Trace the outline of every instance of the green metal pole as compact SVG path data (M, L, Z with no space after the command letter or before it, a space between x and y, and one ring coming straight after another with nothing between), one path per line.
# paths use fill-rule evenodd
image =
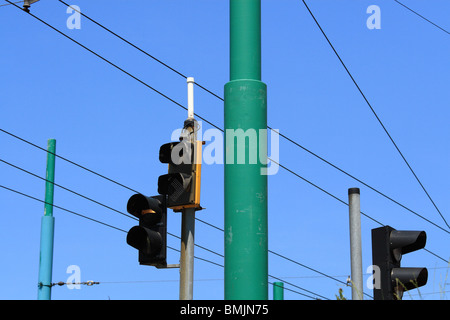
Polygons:
M224 114L225 126L225 163L224 167L225 225L225 299L232 300L243 299L268 300L268 261L267 208L267 175L262 174L262 169L266 168L267 150L267 93L266 86L261 80L261 0L230 0L230 80L225 86L225 110Z
M39 268L38 293L38 300L51 300L51 294L52 269L53 255L54 229L53 207L54 187L55 165L55 159L56 141L53 139L49 139L48 143L47 164L46 177L45 200L44 215L41 220L41 234L40 245Z
M273 300L284 300L284 286L283 282L274 282L273 285Z

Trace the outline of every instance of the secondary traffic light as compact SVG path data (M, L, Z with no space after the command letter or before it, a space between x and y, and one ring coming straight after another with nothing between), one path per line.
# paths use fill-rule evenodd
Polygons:
M130 229L127 235L127 243L131 246L139 250L139 264L146 265L154 266L158 268L165 268L167 265L166 258L167 244L166 240L167 236L167 209L165 195L160 195L151 197L147 197L141 194L135 194L128 200L127 207L127 211L139 219L139 226L135 226Z
M200 204L201 155L202 141L196 141L195 144L184 140L177 142L173 142L165 144L160 147L159 158L161 163L168 163L168 173L159 177L158 182L158 193L167 195L167 206L175 211L179 211L185 208L192 208L201 209Z
M379 268L373 270L379 271L379 276L374 275L375 284L374 285L374 300L401 300L404 291L411 290L422 286L427 283L428 273L426 268L409 268L401 267L401 261L402 255L424 248L426 243L426 233L423 231L400 231L388 226L384 226L376 229L372 229L372 253L373 265Z

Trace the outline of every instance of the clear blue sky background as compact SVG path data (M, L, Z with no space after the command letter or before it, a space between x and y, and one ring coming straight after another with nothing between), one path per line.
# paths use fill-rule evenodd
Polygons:
M401 230L426 230L428 237L426 248L440 257L423 250L404 256L403 265L429 268L428 285L404 295L406 299L448 299L449 230L405 164L336 57L300 0L262 0L262 79L268 86L268 125L440 226L443 230L395 204L285 140L280 138L280 163L347 203L347 188L361 188L361 210L372 218ZM57 139L57 154L147 195L157 195L157 176L166 173L167 166L158 162L159 146L170 141L172 131L180 127L187 116L186 111L11 5L0 8L0 71L0 127L45 149L49 138ZM307 3L366 96L446 219L450 221L449 180L450 36L392 0L311 0ZM222 97L224 84L229 80L229 5L227 0L107 1L78 0L70 3L79 6L83 12ZM160 270L138 264L136 250L125 244L126 233L54 208L55 232L53 282L67 281L67 266L78 265L81 271L81 281L95 280L102 284L73 290L57 286L52 289L52 299L179 299L179 269ZM269 249L311 268L345 282L350 271L348 207L280 167L277 174L269 177ZM0 240L2 285L0 299L37 299L40 222L44 207L42 203L0 188L1 217ZM32 13L183 105L187 105L186 80L82 17L80 30L68 30L66 7L57 1L42 0L32 6ZM55 182L125 213L127 200L133 192L57 158ZM341 287L346 297L351 297L351 287L269 253L269 274L333 300ZM196 217L223 229L223 164L203 165L201 203L205 208ZM137 222L55 186L54 204L127 231ZM0 131L0 158L44 178L47 153ZM200 260L195 260L194 299L223 299L223 267ZM44 181L0 162L0 184L43 200L45 189ZM223 232L197 221L196 243L220 255L195 247L195 256L223 265ZM405 4L449 31L450 2L443 0L402 0ZM195 87L195 112L223 128L223 101ZM371 264L371 229L380 225L362 216L363 270ZM381 8L381 30L368 30L366 7L374 4ZM169 212L169 233L180 235L181 214ZM168 248L168 263L179 263L179 253ZM285 299L311 299L297 293L285 290ZM169 246L179 249L180 240L168 235ZM285 283L285 287L311 296L315 295ZM203 123L203 130L211 129L210 125ZM365 293L373 295L366 285Z

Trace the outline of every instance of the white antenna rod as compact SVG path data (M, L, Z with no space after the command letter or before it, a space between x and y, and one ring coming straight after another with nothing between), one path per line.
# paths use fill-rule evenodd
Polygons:
M194 79L193 77L189 77L187 78L188 90L188 119L194 119Z

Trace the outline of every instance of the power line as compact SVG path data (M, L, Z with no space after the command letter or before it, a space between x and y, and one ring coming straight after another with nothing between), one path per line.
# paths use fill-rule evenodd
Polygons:
M126 71L108 60L85 46L80 43L54 27L32 14L28 13L32 16L49 27L61 34L95 55L116 68L139 82L167 99L172 102L186 110L187 108L149 85ZM369 106L377 117L379 119L370 104L367 100L345 65L342 61L320 26L310 10L309 9L304 1L303 1L305 5L318 25L322 32L340 60L364 98L369 105ZM369 186L373 190L393 201L406 209L436 226L443 229L434 223L394 200L375 189ZM202 120L223 132L223 130L214 124L207 120L197 115ZM368 185L344 171L333 165L336 168L353 178L367 186ZM281 135L285 138L294 143L294 141L288 138L285 135ZM140 50L150 56L149 54L137 47L130 43L132 45ZM278 164L285 169L293 173L293 172L282 165ZM180 73L174 69L163 63L166 66L178 73ZM381 223L370 217L369 218L382 225ZM316 156L316 155L305 148L301 147ZM441 216L444 220L448 227L448 225L441 213ZM96 22L90 18L89 19L99 25L101 25ZM102 26L104 28L109 31L111 31L107 28ZM392 141L396 147L395 142L392 139ZM388 135L390 137L389 133L385 130ZM327 192L320 188L318 188L327 193ZM331 164L327 160L326 163ZM430 196L430 200L434 203ZM63 1L59 0L61 2L65 4ZM380 120L381 125L384 127ZM296 145L300 146L297 142ZM322 160L325 159L318 157ZM122 39L124 38L118 36ZM211 93L208 89L207 91ZM214 95L218 97L215 93ZM274 129L268 127L272 130ZM306 181L310 183L307 179ZM424 189L425 193L427 191ZM438 210L439 214L441 212ZM15 5L17 7L20 9L19 7ZM275 161L271 159L271 161ZM128 41L125 42L129 43ZM10 0L4 0L9 1Z
M40 176L22 168L6 161L0 158L0 162L2 162L8 165L24 172L38 178L47 182L49 182L58 187L90 201L102 206L108 209L132 219L139 220L136 218L128 215L122 212L104 204L86 196L60 185L54 182L48 180Z
M86 199L113 211L135 220L139 220L137 218L127 215L122 212L88 197L53 182L53 184L65 190L75 194ZM10 163L0 158L0 161L6 164L24 172L47 182L52 182L31 172L20 167ZM281 255L270 250L268 251L279 256L289 261L295 262L297 264L326 276L327 275L312 268L306 266L300 263ZM212 250L197 244L195 246L224 258L225 256ZM211 224L207 223L202 220L200 221L217 229L223 232L224 230L217 227ZM168 232L166 232L170 235L176 238L181 239L180 237ZM329 276L328 277L334 280L340 281Z
M0 7L11 5L11 3L7 3L9 4L1 4ZM15 4L25 2L23 0L21 1L13 2L13 4Z
M306 182L323 192L327 194L338 201L348 206L346 202L313 183L295 172L284 166L278 163L279 166ZM378 224L382 226L384 226L385 225L370 216L360 211L361 214L377 223ZM424 248L423 250L424 250L447 263L448 261L440 256L434 253L429 250ZM422 218L426 221L434 225L439 228L445 232L450 233L448 230L446 230L432 222L424 218ZM272 161L276 163L273 159Z
M133 219L137 220L136 218L126 215L123 213L104 204L80 194L74 191L57 184L53 182L53 184L65 190L73 193L84 198L94 202L116 212ZM93 221L114 228L123 232L127 232L125 230L117 228L111 225L106 224L98 220L92 219L88 217L64 208L54 205L53 206L55 207ZM0 159L0 161L33 176L41 179L45 181L49 181L29 171L17 166L10 163L4 160ZM18 191L0 185L3 188L30 198L41 202L46 203L46 202L37 198L30 196ZM279 256L296 263L309 269L317 272L321 274L326 276L326 274L319 272L312 268L306 266L300 263L279 254L277 254ZM195 246L224 258L225 256L212 250L197 244ZM217 263L200 257L195 257L200 260L201 260L223 267L223 265ZM286 281L285 282L303 290L312 293L312 292L308 290ZM180 239L180 237L173 234L169 232L166 232L170 235L176 238ZM179 250L169 246L167 247L171 249L179 252ZM268 276L278 279L277 277L270 275ZM276 254L275 252L269 250L269 252ZM337 279L327 276L330 278L339 281ZM328 299L322 296L321 296L323 299ZM58 284L59 285L63 285L66 283ZM223 230L217 227L216 228L223 231ZM318 296L320 295L313 293Z
M31 175L44 181L49 182L58 187L90 201L95 203L108 209L115 212L127 217L128 218L138 221L137 217L130 216L118 210L113 208L93 199L83 195L77 192L67 188L54 182L48 180L40 176L22 168L6 161L0 158L0 162L2 162L8 165L24 172ZM197 244L194 245L206 251L213 253L222 257L224 257L224 256L207 248ZM166 233L176 238L181 239L180 237L176 235L169 232Z
M132 191L136 193L140 193L140 192L96 172L73 161L54 153L49 152L57 157L89 172L118 185ZM270 158L269 159L282 168L287 171L301 179L340 202L346 205L348 205L346 202L322 188L283 165ZM384 196L398 204L427 222L437 227L445 232L450 234L450 231L443 228L419 214L411 210L389 197L383 194ZM0 131L5 133L17 139L35 147L43 151L48 152L45 148L39 146L29 141L1 128L0 127ZM362 212L360 213L383 227L384 224ZM223 231L223 230L207 222L197 218L195 218L199 221L210 226ZM374 189L358 179L357 182L358 181L372 189ZM346 174L357 180L356 178L347 173ZM220 127L219 130L224 131ZM335 166L328 162L330 165Z
M343 173L379 194L398 205L427 221L437 226L436 224L432 222L425 218L421 215L395 200L378 190L359 179L316 154L285 135L278 132L274 130L269 126L266 127L274 132L275 132L288 141L306 151L312 155ZM127 40L120 36L116 33L112 31L108 28L83 13L82 13L75 8L72 8L85 17L89 20L115 36L159 63L181 76L187 78L184 74L158 59L144 50ZM224 101L224 99L219 96L203 86L199 85L199 87L221 100ZM141 81L122 69L112 64L117 68L142 83ZM205 121L209 124L223 132L223 130L217 126L208 121ZM169 98L168 99L186 110L186 108L182 105ZM82 47L100 57L99 55L87 48L82 45ZM57 0L67 6L69 6L68 4L61 0ZM58 30L57 31L72 40L74 40ZM154 90L153 88L144 83L143 84L149 87ZM349 74L353 81L354 80L350 73ZM101 59L107 61L102 56ZM329 42L333 49L334 51L334 47ZM327 40L329 41L326 35L324 34ZM202 120L206 120L204 118L200 117ZM354 81L357 87L359 88L355 81ZM78 45L80 43L75 41ZM49 26L54 29L53 27L47 24ZM344 66L349 73L348 69ZM369 105L373 111L372 108L369 103ZM163 93L156 91L161 94ZM335 51L336 55L338 53ZM338 56L339 60L341 58ZM163 96L167 98L164 94ZM438 210L439 214L441 212ZM441 215L442 219L444 217ZM319 28L321 29L319 24ZM366 101L368 103L367 98ZM444 218L445 224L446 222Z
M54 207L59 209L73 214L86 219L106 226L122 232L127 232L127 231L111 225L75 212L53 204ZM7 187L0 184L0 188L2 188L21 195L43 203L47 205L47 202L13 189ZM220 264L201 257L194 256L194 258L222 267L225 267ZM80 284L85 284L90 285L95 284L99 284L99 282L88 281L84 283L79 283ZM285 282L303 290L311 293L311 291L305 289L290 283L286 281ZM74 284L78 284L78 283L66 283L60 282L55 285ZM166 247L175 251L179 252L181 251L170 246ZM293 291L301 295L305 295L299 292ZM268 276L278 279L280 279L270 275ZM209 248L208 251L212 251ZM320 295L313 293L318 296ZM54 285L56 284L52 284L52 286Z
M58 1L60 2L66 6L71 8L79 13L84 17L103 29L115 36L129 45L133 47L146 55L157 62L171 70L177 74L187 79L188 77L184 74L160 60L146 51L135 45L121 36L114 32L110 29L106 27L102 24L91 18L82 12L72 7L65 2L61 0ZM222 100L224 99L222 98L213 92L196 82L195 81L195 85L214 96Z
M351 178L372 190L382 196L403 208L408 211L409 211L419 217L436 226L446 232L450 233L445 229L432 222L423 216L409 208L392 198L361 180L344 170L337 166L320 156L308 149L301 145L297 142L286 136L276 131L269 127L269 129L278 134L290 142L309 153L315 157L336 169ZM375 221L378 223L380 222Z
M108 63L117 68L121 71L125 73L148 87L158 93L162 95L166 98L178 105L186 109L185 107L168 97L160 92L149 86L137 78L127 72L116 65L105 59L99 55L89 49L78 42L69 37L69 39L71 39L84 48ZM32 15L40 21L44 23L48 26L59 32L60 31L55 28L54 28L46 23L40 19ZM212 124L204 119L200 117L198 118L200 118L206 122ZM68 211L66 209L62 208L61 209ZM60 32L62 34L66 36L67 37L65 34ZM31 197L34 199L38 200L38 199ZM56 206L54 207L61 208L57 206ZM119 229L119 230L124 231L124 230ZM214 127L218 128L217 126Z
M2 188L15 193L45 204L49 204L56 208L75 215L80 217L97 223L108 227L122 232L127 233L127 231L109 224L103 222L89 217L71 210L62 207L54 204L51 204L45 201L24 193L8 187L1 185L0 184L0 188ZM220 266L224 267L223 266L215 262L202 258L194 256L194 258L214 264ZM167 248L179 252L181 251L177 249L170 246L167 246Z
M313 183L295 172L275 161L269 158L272 161L277 164L285 170L313 186L323 192L340 202L348 206L346 202ZM99 202L53 182L57 186L84 198L100 205L111 210L119 213L125 216L136 220L136 218L132 217ZM112 181L130 190L134 190L132 189L104 176L100 175L93 171L77 164L67 159L60 157L63 159L84 169L88 171L96 174L108 180L108 181ZM4 132L18 139L42 150L47 152L47 150L43 148L36 145L5 130L0 128L0 131ZM20 167L14 165L4 160L0 159L0 161L22 171L34 176L43 180L48 181L48 180L43 178ZM207 222L196 217L195 219L205 224L218 230L223 232L224 230ZM361 212L361 214L372 220L383 227L385 225L364 213ZM445 262L448 261L427 249L424 248L424 250ZM419 215L421 218L448 233L450 232L444 229L430 221ZM214 253L220 256L223 256L204 247L194 244L203 249ZM309 267L305 267L319 273L322 273ZM170 234L172 236L177 237L176 235ZM297 262L296 262L298 265L303 265ZM269 250L269 252L276 253ZM277 255L284 257L278 254ZM288 258L284 258L288 260Z
M450 229L450 226L440 211L423 185L410 165L404 156L391 136L373 108L361 89L347 67L336 50L327 36L324 31L304 0L302 1L306 8L318 27L330 46L351 79L354 84L374 115L385 132L405 163L408 167L423 190L449 229Z
M115 184L127 189L136 193L140 193L140 192L130 188L116 181L85 167L73 161L59 155L55 153L49 152L48 150L33 143L12 133L0 128L0 132L1 131L19 140L35 147L41 150L54 155L54 156L58 158L74 165L93 174L98 176ZM7 1L9 0L4 0Z
M266 127L274 132L275 132L288 141L299 147L317 158L338 170L384 197L400 206L414 214L424 219L425 218L409 208L388 196L382 192L378 190L333 164L321 157L316 154L285 135L278 132L274 130L269 126ZM75 8L72 8L89 20L97 25L120 39L129 45L138 50L159 63L181 76L187 79L187 76L182 73L169 65L158 59L146 51L142 49L136 45L125 39L102 24L83 13L79 11ZM197 85L202 89L211 94L222 101L224 101L224 99L203 86ZM223 130L209 122L208 123L223 132ZM69 6L68 4L61 0L57 0L67 6ZM348 72L348 70L344 64L344 66ZM448 225L444 218L445 223ZM369 103L369 105L373 111L372 108ZM438 211L440 213L439 208ZM441 216L443 218L442 213ZM324 34L327 39L326 35Z
M268 158L272 161L278 165L282 168L294 175L313 186L323 192L327 194L338 201L348 206L348 204L343 200L332 194L305 178L288 168L272 159ZM438 225L431 221L416 213L415 213L417 216L423 219L429 223L449 234L450 234L450 231L447 230ZM382 226L384 226L384 224L380 222L368 215L362 212L360 213L378 224Z
M424 20L436 27L448 34L450 35L450 32L441 27L435 23L426 18L417 12L413 10L399 1L395 0L393 0L397 3L415 14Z
M53 208L54 207L67 212L86 219L106 226L126 233L127 231L124 230L111 225L100 221L89 217L78 213L50 203L32 196L13 189L7 187L2 185L0 185L1 188L5 189L10 191L21 195L32 199L43 203L53 205Z
M53 26L31 13L27 13L31 16L63 36L70 40L102 60L125 74L137 81L153 91L158 94L187 111L189 109L160 91L151 86L117 65L102 56L79 42ZM214 127L219 128L210 122L206 119L199 115L194 113L198 118L209 124ZM5 0L13 5L19 9L22 10L22 9L13 3L12 4L9 0Z
M305 289L292 283L287 281L280 278L269 275L269 277L273 278L279 281L281 281L285 283L305 291L309 293L313 294L318 297L320 297L326 300L331 300L321 295L315 293L311 291ZM295 292L302 295L312 299L317 300L317 298L299 292L293 291ZM291 289L283 287L285 289L292 291ZM270 282L268 283L273 285L273 283Z
M62 32L34 15L30 13L30 15L51 28L82 47L108 63L146 86L151 89L160 94L164 97L168 99L184 109L187 108L167 96L156 90L144 82L140 80L124 70L103 57L86 47L77 41L68 36ZM341 202L345 204L345 202L338 198L321 188L307 180L302 177L291 170L282 165L278 163L281 167L307 182ZM223 132L223 130L217 126L197 115L201 119ZM384 225L369 216L361 212L364 215L378 223ZM4 132L9 133L4 130L0 129ZM92 172L92 171L86 168L85 169ZM442 260L446 261L445 259L441 258ZM275 162L274 160L270 159L270 160ZM16 7L20 9L17 5ZM440 257L435 254L435 256ZM46 151L45 149L41 148L42 149Z

